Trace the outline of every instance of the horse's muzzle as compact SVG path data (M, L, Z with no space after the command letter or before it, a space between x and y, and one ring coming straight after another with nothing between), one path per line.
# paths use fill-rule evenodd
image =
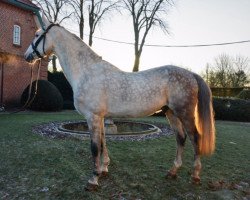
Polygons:
M24 56L26 61L28 62L32 62L34 59L34 57L32 53L29 54Z

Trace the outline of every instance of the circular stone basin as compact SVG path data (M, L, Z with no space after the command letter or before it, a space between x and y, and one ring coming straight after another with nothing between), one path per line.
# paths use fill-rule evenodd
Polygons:
M122 121L115 121L114 124L105 124L105 134L109 136L124 136L143 135L152 134L161 132L161 130L157 127L153 125L145 123L138 122ZM72 135L72 134L76 136L84 135L88 135L90 134L88 128L87 123L84 121L80 122L74 122L64 123L57 128L61 131L66 132Z

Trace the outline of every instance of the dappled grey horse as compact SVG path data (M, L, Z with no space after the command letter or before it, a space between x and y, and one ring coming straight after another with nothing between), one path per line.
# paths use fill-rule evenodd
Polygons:
M215 136L213 110L212 106L210 89L200 76L184 69L174 66L165 66L134 73L123 72L111 64L105 61L80 39L76 36L57 24L50 24L44 17L43 20L46 26L44 30L38 30L34 39L25 54L25 58L28 62L32 62L37 59L53 54L57 55L65 75L73 90L75 107L79 113L85 116L91 135L91 150L93 158L94 168L93 175L88 181L86 189L90 190L95 189L98 185L98 179L103 175L108 174L108 166L110 161L106 145L104 127L104 117L135 117L151 115L157 111L162 109L168 118L172 128L176 132L177 151L173 166L166 174L170 177L175 177L178 169L182 166L182 154L187 134L188 135L194 147L194 169L192 176L194 183L198 183L200 179L201 164L200 159L200 155L209 155L213 153L215 146Z

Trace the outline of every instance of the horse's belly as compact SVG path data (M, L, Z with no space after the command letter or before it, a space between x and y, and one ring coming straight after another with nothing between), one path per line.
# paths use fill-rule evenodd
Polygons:
M166 105L166 98L158 98L160 99L155 98L151 100L144 100L129 102L124 101L122 102L113 102L109 107L107 114L108 116L119 117L136 117L147 116L152 114L159 110L164 106Z

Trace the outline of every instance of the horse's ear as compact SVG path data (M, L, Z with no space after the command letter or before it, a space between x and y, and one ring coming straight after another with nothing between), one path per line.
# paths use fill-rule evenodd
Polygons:
M41 28L41 24L40 23L37 15L34 15L34 20L38 29L40 29Z
M44 25L46 29L50 24L49 20L47 19L44 13L42 15L42 20L44 24Z

